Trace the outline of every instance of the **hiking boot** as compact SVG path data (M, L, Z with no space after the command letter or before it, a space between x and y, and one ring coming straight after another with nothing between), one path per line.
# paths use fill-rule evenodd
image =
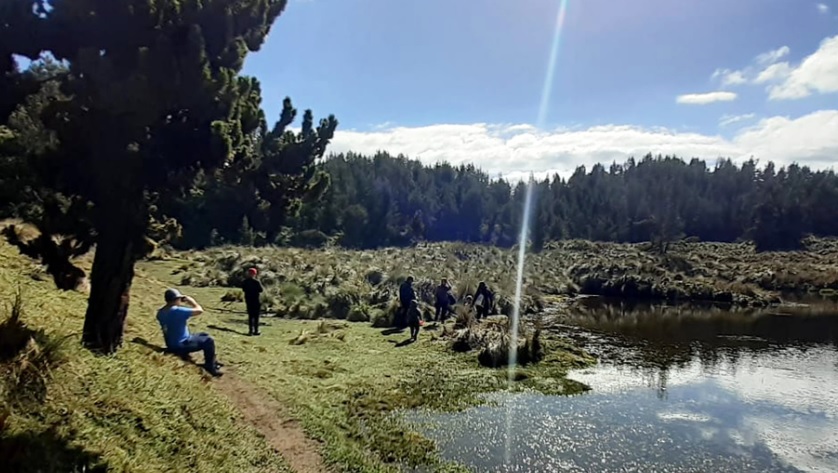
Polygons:
M219 370L217 366L206 366L205 368L207 372L213 376L214 377L219 377L223 375L223 373Z
M262 334L258 331L256 331L251 335L255 336L259 336Z

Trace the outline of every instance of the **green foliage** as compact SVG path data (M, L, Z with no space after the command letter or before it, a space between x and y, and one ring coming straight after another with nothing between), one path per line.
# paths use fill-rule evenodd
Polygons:
M772 164L760 170L753 160L738 166L727 160L720 160L713 168L697 158L686 162L678 158L647 155L639 160L606 166L581 167L567 180L558 176L535 182L531 228L532 250L539 251L552 241L571 239L625 242L651 242L654 251L665 254L672 244L686 237L707 241L733 242L747 237L755 240L759 249L785 249L797 247L801 236L810 233L821 236L838 236L838 178L833 171L817 171L793 165L776 172ZM318 203L304 204L294 227L297 232L316 230L340 237L339 243L352 249L408 245L420 240L477 242L510 247L518 242L526 186L492 178L473 166L425 165L402 156L394 157L382 152L369 157L351 153L329 157L322 166L333 182Z
M286 7L286 0L216 0L169 2L130 0L120 2L13 0L0 7L0 74L0 161L3 214L18 217L36 226L43 238L24 242L13 229L6 235L24 254L42 259L53 271L56 282L71 290L82 277L69 261L97 244L84 342L93 349L112 353L122 342L122 325L127 314L134 262L153 251L161 241L172 242L199 232L202 239L194 245L230 240L256 246L274 240L288 212L295 213L303 197L321 195L328 186L328 177L315 168L338 124L332 116L315 126L311 111L304 112L300 133L287 132L297 113L287 98L279 122L269 131L261 106L261 87L256 79L239 76L246 54L259 49L274 21ZM12 57L20 54L36 62L28 71L19 71ZM222 215L222 222L244 223L240 229L218 224L206 215ZM231 221L223 206L237 209Z

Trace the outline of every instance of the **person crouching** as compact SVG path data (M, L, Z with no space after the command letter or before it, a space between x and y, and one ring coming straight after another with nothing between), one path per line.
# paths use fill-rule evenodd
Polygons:
M165 291L164 297L166 304L158 310L157 319L161 327L166 345L169 352L183 356L196 351L203 351L205 369L212 375L217 377L223 375L219 370L220 365L217 361L215 351L215 340L207 333L190 334L188 327L188 320L203 313L203 308L192 297L183 295L177 289L169 289Z

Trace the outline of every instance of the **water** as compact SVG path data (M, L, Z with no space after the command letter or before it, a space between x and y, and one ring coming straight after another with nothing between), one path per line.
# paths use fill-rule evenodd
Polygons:
M534 394L495 394L498 407L480 407L456 414L414 414L420 429L438 441L442 455L484 472L838 472L838 306L821 306L819 315L802 313L797 309L772 310L764 313L735 313L716 308L630 308L609 306L578 311L556 329L602 357L599 366L570 374L593 389L582 395L565 397Z

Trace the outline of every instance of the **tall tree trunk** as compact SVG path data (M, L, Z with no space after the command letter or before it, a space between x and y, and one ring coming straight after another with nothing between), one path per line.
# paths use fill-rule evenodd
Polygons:
M131 285L134 274L134 265L137 259L137 235L131 229L131 225L120 225L116 221L114 225L102 229L99 235L91 276L91 289L83 331L83 344L93 351L109 354L114 352L122 345L124 324L128 309Z

